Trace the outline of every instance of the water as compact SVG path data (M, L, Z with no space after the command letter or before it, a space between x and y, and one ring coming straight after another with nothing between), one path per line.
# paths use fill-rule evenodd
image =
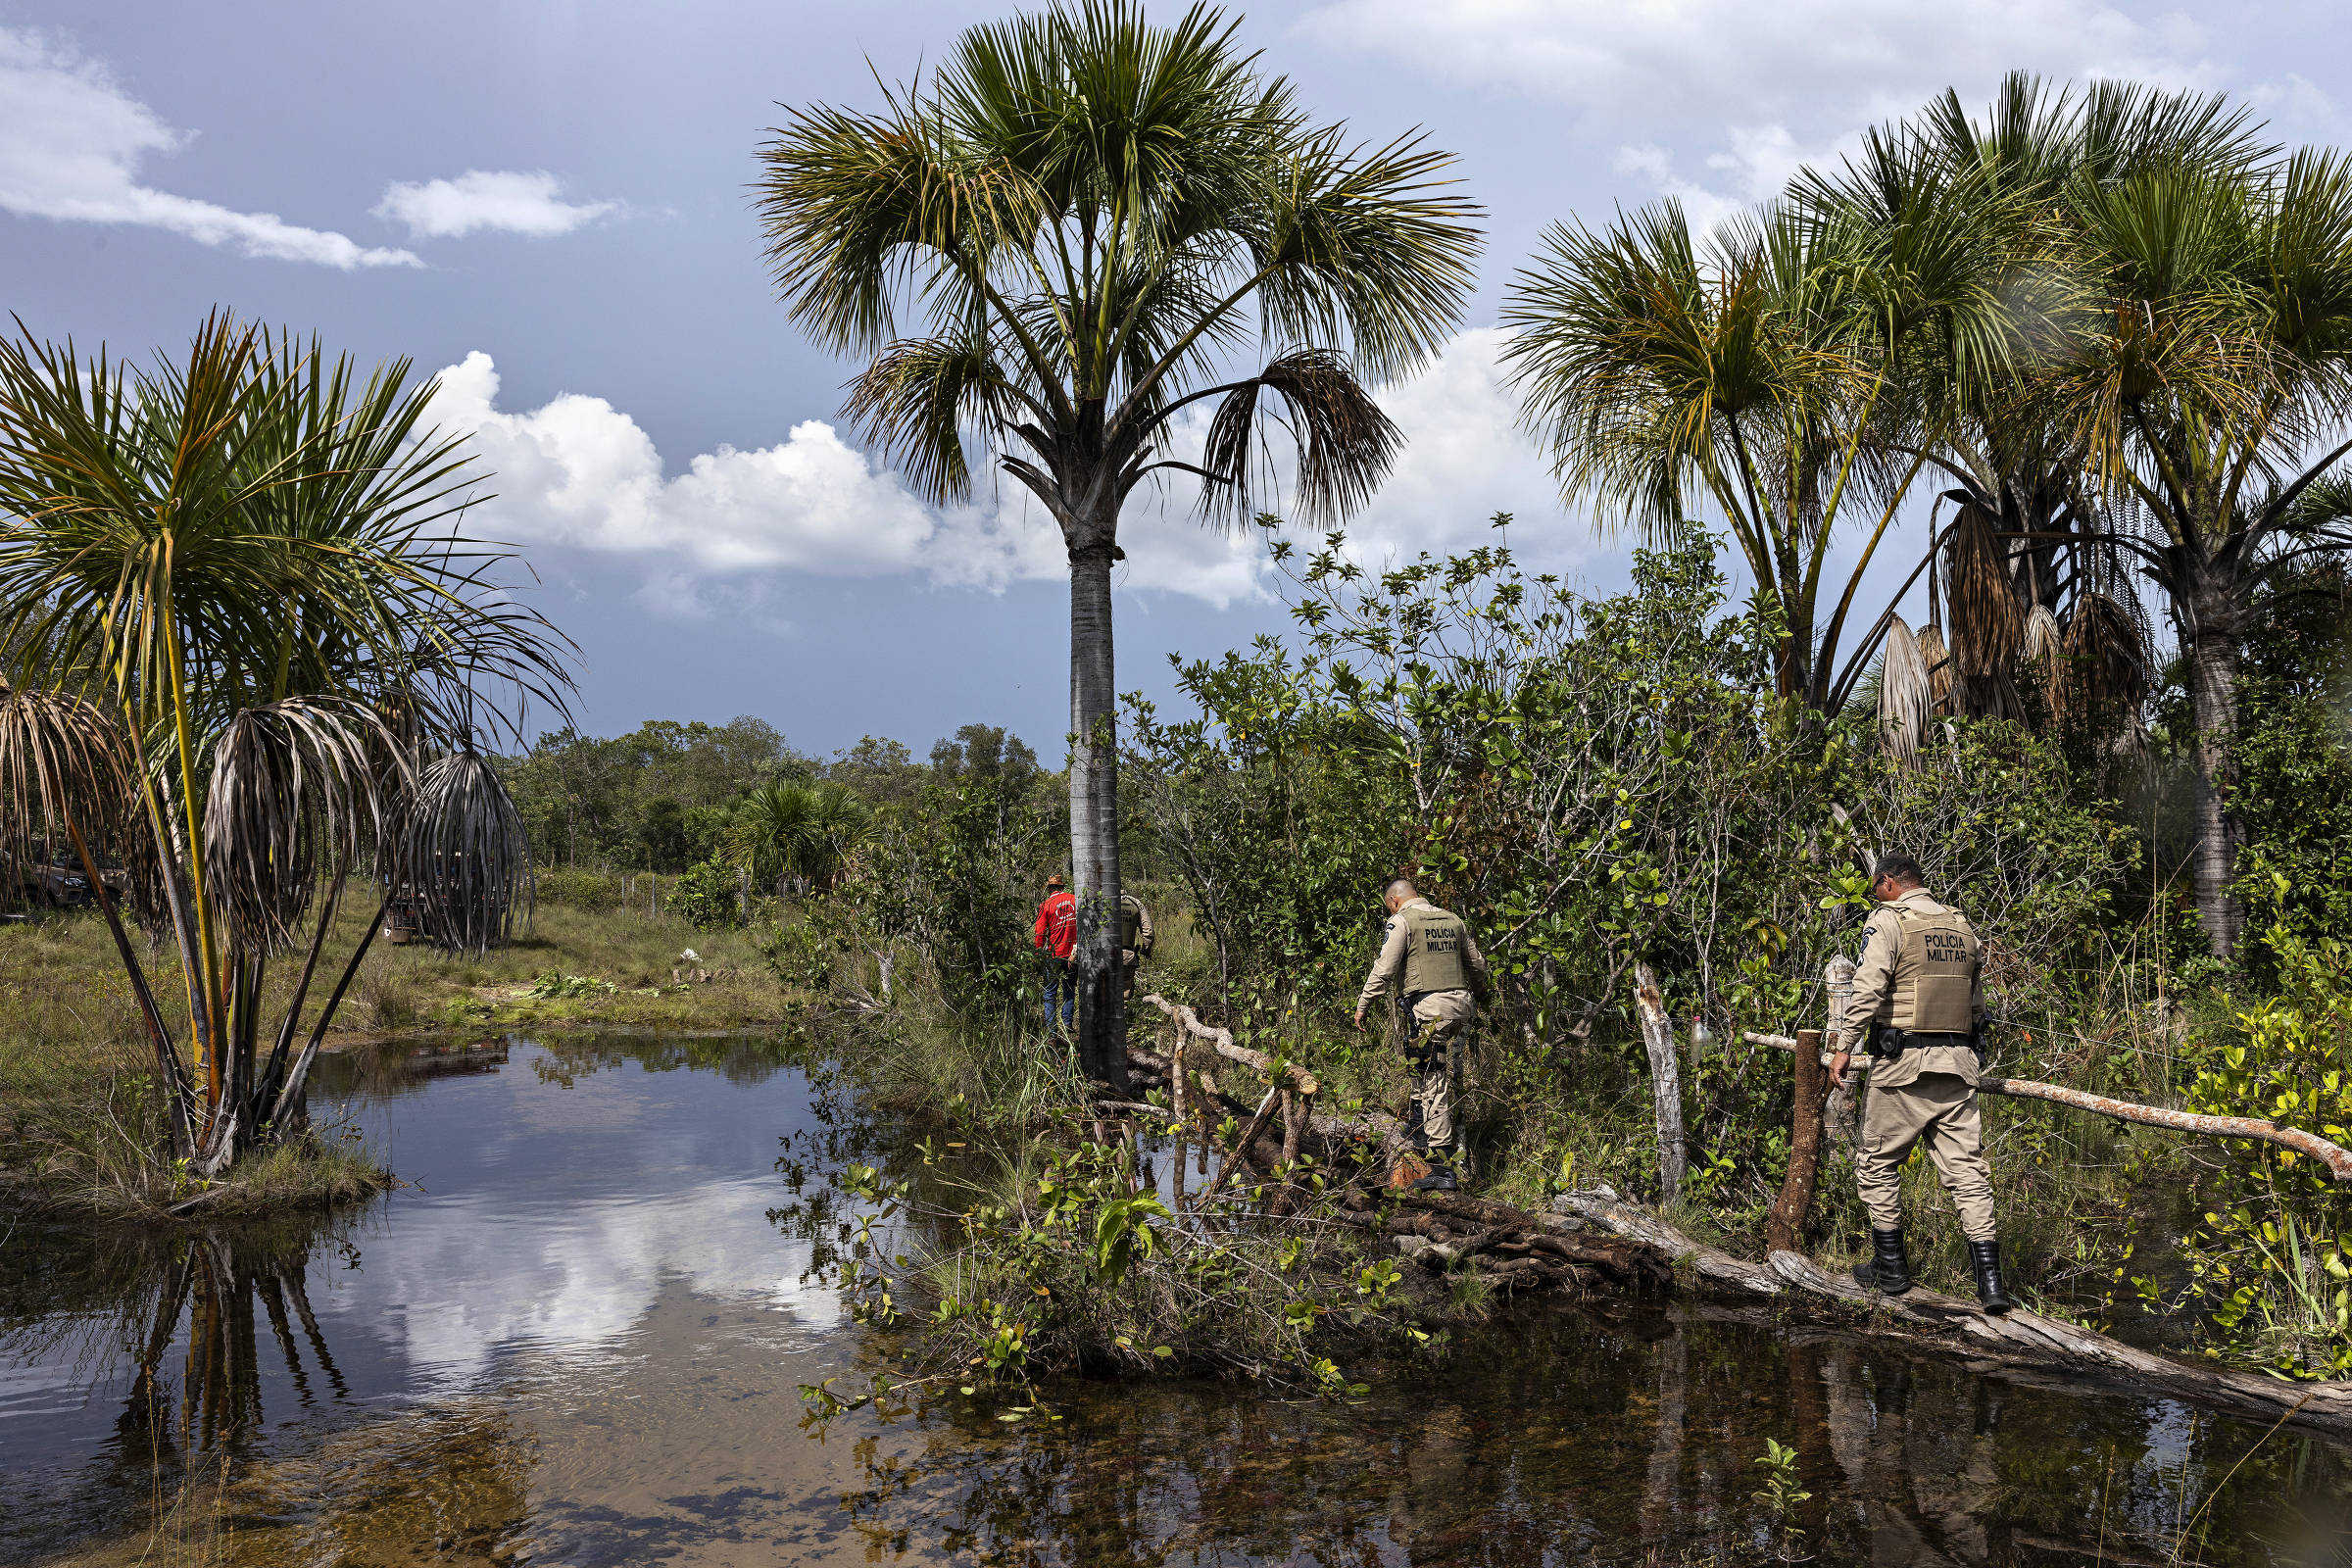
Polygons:
M1362 1368L1374 1393L1349 1403L1278 1400L1235 1385L1067 1383L1053 1390L1060 1424L1011 1427L958 1398L893 1419L866 1407L812 1431L795 1391L832 1375L856 1386L890 1353L809 1280L808 1229L779 1212L823 1190L825 1160L904 1158L904 1138L865 1119L841 1087L760 1042L603 1038L338 1061L322 1085L411 1185L359 1215L165 1245L13 1231L0 1259L0 1561L51 1562L766 1564L907 1562L1508 1565L1765 1559L1756 1458L1769 1435L1798 1449L1807 1545L1823 1562L2035 1564L2167 1561L2187 1527L2210 1563L2351 1562L2352 1470L2345 1448L2160 1402L2042 1387L1765 1316L1654 1302L1530 1302L1464 1336L1446 1364Z

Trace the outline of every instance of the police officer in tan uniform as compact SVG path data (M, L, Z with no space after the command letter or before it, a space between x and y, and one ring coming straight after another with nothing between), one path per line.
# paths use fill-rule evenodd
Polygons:
M1410 1018L1402 1051L1416 1077L1416 1142L1431 1154L1432 1170L1413 1185L1419 1190L1451 1191L1458 1185L1453 1165L1454 1131L1450 1115L1450 1047L1477 1017L1471 988L1473 977L1483 989L1488 967L1463 920L1421 898L1410 881L1400 878L1388 885L1384 899L1389 915L1383 947L1362 989L1354 1013L1355 1028L1362 1030L1364 1008L1397 985Z
M2005 1313L2016 1305L2004 1289L1978 1097L1983 1016L1982 943L1966 917L1927 895L1919 862L1906 855L1888 855L1874 867L1873 892L1882 905L1866 924L1866 947L1846 1008L1838 1023L1839 1048L1831 1064L1831 1080L1842 1089L1856 1043L1871 1054L1867 1103L1856 1159L1858 1189L1871 1219L1874 1257L1853 1269L1856 1280L1892 1296L1911 1289L1902 1224L1899 1171L1914 1145L1923 1141L1960 1215L1982 1302L1988 1313Z

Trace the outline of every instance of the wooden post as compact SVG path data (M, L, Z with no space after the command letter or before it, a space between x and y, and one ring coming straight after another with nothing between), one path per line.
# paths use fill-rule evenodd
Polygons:
M1180 1210L1186 1206L1186 1163L1189 1115L1185 1058L1186 1037L1182 1028L1175 1028L1169 1055L1170 1064L1169 1083L1171 1102L1174 1119L1171 1127L1172 1145L1170 1159L1173 1206Z
M1834 1052L1842 1045L1838 1031L1852 988L1857 965L1849 958L1842 956L1832 958L1824 970L1828 1004L1826 1047ZM1855 1142L1855 1079L1849 1077L1847 1087L1836 1088L1826 1097L1822 1115L1825 1138L1851 1155Z
M1802 1234L1815 1191L1822 1139L1822 1110L1828 1076L1820 1060L1820 1032L1807 1030L1798 1032L1795 1055L1795 1100L1790 1152L1782 1191L1767 1218L1766 1239L1768 1251L1802 1251Z
M1673 1029L1655 976L1646 962L1636 965L1636 1006L1652 1076L1652 1096L1659 1149L1659 1168L1662 1201L1668 1205L1680 1200L1686 1169L1686 1152L1681 1101L1680 1064Z

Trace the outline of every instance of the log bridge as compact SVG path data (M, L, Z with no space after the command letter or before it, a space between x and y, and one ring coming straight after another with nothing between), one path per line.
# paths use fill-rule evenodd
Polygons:
M1097 1102L1100 1115L1160 1119L1176 1136L1178 1205L1198 1212L1247 1167L1260 1173L1265 1213L1289 1213L1291 1189L1274 1179L1305 1151L1331 1170L1353 1170L1357 1185L1345 1200L1354 1224L1391 1237L1397 1253L1436 1273L1472 1269L1501 1290L1655 1291L1736 1305L1745 1315L1821 1323L1958 1359L1969 1369L2048 1387L2186 1399L2252 1419L2283 1421L2352 1437L2352 1383L2295 1383L2262 1374L2176 1360L2136 1348L2091 1329L2024 1309L1990 1317L1976 1302L1921 1288L1891 1298L1815 1264L1796 1245L1811 1201L1830 1097L1821 1033L1745 1038L1794 1054L1799 1081L1788 1179L1767 1222L1766 1258L1758 1263L1693 1241L1649 1210L1602 1188L1560 1195L1537 1210L1475 1195L1375 1191L1413 1150L1398 1122L1375 1111L1343 1118L1315 1111L1313 1075L1240 1046L1186 1007L1147 995L1172 1027L1166 1054L1130 1049L1141 1081L1169 1089L1174 1109L1122 1100ZM2264 1139L2314 1158L2340 1180L2352 1175L2352 1152L2300 1130L2240 1118L2199 1117L2025 1080L1986 1077L1982 1089L2204 1136ZM1214 1126L1227 1113L1244 1123L1210 1182L1188 1200L1183 1193L1183 1159L1197 1138L1198 1171L1206 1175ZM1255 1107L1218 1089L1216 1062L1250 1068L1269 1087ZM1267 1132L1277 1111L1284 1120L1279 1146Z

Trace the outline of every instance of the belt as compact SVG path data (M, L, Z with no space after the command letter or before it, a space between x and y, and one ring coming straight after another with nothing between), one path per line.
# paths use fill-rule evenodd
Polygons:
M1976 1041L1972 1033L1906 1031L1890 1025L1873 1025L1868 1046L1868 1053L1873 1056L1891 1057L1908 1049L1930 1049L1945 1047L1975 1049Z

